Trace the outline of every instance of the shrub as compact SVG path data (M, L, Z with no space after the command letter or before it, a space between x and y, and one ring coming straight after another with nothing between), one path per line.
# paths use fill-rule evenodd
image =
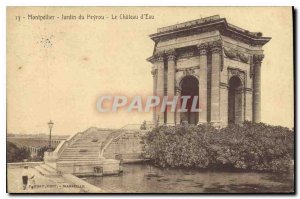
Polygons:
M267 125L262 123L257 123L246 122L242 125L231 125L221 129L217 129L209 124L196 126L192 125L166 126L162 126L155 128L144 137L145 147L145 151L147 155L154 164L163 167L177 167L200 168L230 168L265 171L285 171L289 168L290 162L294 157L293 150L294 152L294 132L284 127Z

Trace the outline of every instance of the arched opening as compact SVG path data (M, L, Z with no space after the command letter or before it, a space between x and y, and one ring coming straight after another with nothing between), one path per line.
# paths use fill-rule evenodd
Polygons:
M229 81L228 106L228 123L231 124L238 124L243 122L243 88L241 80L236 76L232 76Z
M190 124L197 124L198 122L198 112L194 112L191 110L194 96L198 96L197 105L198 108L199 106L199 83L197 79L193 76L187 76L183 78L181 82L181 96L190 96L189 100L188 98L186 109L187 107L187 112L181 112L180 117L181 123L183 122L187 122ZM182 98L181 100L181 105L182 103Z

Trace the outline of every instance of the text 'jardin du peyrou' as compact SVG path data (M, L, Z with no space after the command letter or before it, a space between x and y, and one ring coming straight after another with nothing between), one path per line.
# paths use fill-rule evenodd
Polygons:
M97 14L82 14L76 15L70 14L52 15L46 14L42 15L38 14L29 14L26 16L15 16L15 19L18 21L24 20L37 21L66 20L89 20L93 21L104 20L139 20L137 19L144 20L151 20L155 19L154 15L148 14L149 13L133 14L124 14L120 13L122 14L113 14L107 15Z

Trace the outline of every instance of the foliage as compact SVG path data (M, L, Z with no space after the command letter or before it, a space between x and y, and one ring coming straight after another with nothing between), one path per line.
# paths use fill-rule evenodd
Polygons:
M30 156L30 151L25 148L19 148L14 144L8 141L7 144L7 162L20 162L24 160L24 159L28 159Z
M266 171L284 171L288 170L291 161L294 157L294 132L287 128L279 126L272 126L261 123L246 122L242 125L230 125L224 128L218 129L209 124L195 126L195 125L162 126L155 128L144 137L145 147L145 151L148 157L157 165L164 167L180 167L203 168L229 168L253 170Z
M37 156L32 158L31 157L31 161L43 161L44 153L44 152L48 150L50 148L47 146L43 146L45 147L40 148L37 153Z
M146 130L147 126L146 121L143 121L143 122L140 127L140 130Z

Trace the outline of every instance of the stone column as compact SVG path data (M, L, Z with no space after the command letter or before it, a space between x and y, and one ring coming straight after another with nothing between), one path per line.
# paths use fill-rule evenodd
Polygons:
M225 83L221 83L220 86L220 118L220 126L222 127L226 127L228 124L228 85ZM227 70L226 71L227 73Z
M175 76L176 72L175 63L175 51L173 50L169 52L168 52L167 56L168 60L168 70L167 93L168 99L169 101L173 100L173 99L175 95ZM168 125L174 125L175 123L175 112L171 112L171 106L168 106L167 109L167 121Z
M253 121L257 123L261 122L261 63L264 57L264 55L262 54L256 54L258 55L253 55L254 67L254 72L253 91Z
M176 88L176 95L178 98L176 109L176 114L175 112L176 116L176 124L180 124L181 120L180 122L180 114L179 110L181 106L181 100L180 102L181 92L179 88Z
M205 43L204 43L197 46L199 50L200 55L199 62L199 108L200 110L198 120L198 124L208 123L207 122L207 72L208 74L207 67L207 48L209 46Z
M252 110L253 112L253 100L252 89L248 88L245 88L245 101L246 99L245 106L245 120L249 121L253 121Z
M156 58L157 74L157 88L156 95L161 98L161 102L162 101L164 94L164 60L162 55L160 55ZM157 110L157 117L156 121L158 122L158 125L160 125L164 124L164 112L162 112L160 108L159 108L155 110ZM160 104L161 106L161 103Z
M211 121L214 125L219 126L220 124L220 80L221 60L221 41L215 41L211 43L210 42L210 46L212 54L212 61L211 65L212 69L211 82Z
M153 67L151 72L153 79L153 96L154 96L158 95L156 94L157 88L157 74L156 76L157 70ZM157 119L156 112L156 107L153 107L153 114L152 121L155 127L157 125L156 122L157 124L156 117Z

